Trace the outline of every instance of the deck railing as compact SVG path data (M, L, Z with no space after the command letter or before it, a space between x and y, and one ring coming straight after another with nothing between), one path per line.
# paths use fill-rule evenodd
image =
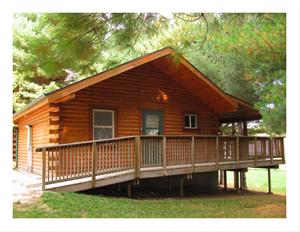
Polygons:
M160 136L133 136L91 141L75 143L45 146L35 149L39 152L42 152L42 184L45 189L45 185L85 178L91 178L94 187L95 185L96 177L101 175L131 170L133 170L136 178L139 178L140 171L146 168L161 167L167 176L167 169L177 166L189 165L192 169L192 173L196 165L212 164L216 166L216 170L222 165L230 163L235 165L238 169L241 163L250 161L254 163L261 161L268 161L271 165L274 161L279 160L284 164L284 146L282 137L227 136Z

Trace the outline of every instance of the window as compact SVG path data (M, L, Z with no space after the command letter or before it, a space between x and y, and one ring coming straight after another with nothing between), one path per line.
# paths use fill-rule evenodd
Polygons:
M108 110L100 110L96 109L94 110L93 111L93 138L94 140L110 138L114 137L114 111Z
M146 134L151 135L158 135L159 133L159 127L160 129L159 122L159 115L157 114L146 114L146 118L145 121L146 119L145 125L146 123L145 127L146 125L145 131L146 129Z
M197 129L197 115L195 114L184 114L184 128L189 129Z

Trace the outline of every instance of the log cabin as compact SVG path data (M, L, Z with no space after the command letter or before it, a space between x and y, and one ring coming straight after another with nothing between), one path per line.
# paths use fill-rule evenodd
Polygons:
M244 172L249 167L275 167L284 162L283 138L279 137L263 137L247 136L247 122L261 119L260 113L250 104L226 93L213 83L182 56L169 46L123 64L41 96L13 115L13 121L17 128L16 156L18 169L42 175L42 188L60 191L76 191L120 183L127 183L129 193L132 183L145 183L159 185L157 180L164 181L180 187L182 193L183 185L194 184L202 184L215 188L218 184L218 174L221 170L226 178L226 171ZM218 133L219 125L223 123L238 123L242 128L241 133L230 136L223 136Z

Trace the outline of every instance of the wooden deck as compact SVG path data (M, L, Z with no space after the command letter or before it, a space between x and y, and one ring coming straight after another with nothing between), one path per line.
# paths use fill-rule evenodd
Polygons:
M241 136L132 136L126 137L94 141L46 146L40 147L35 150L42 153L43 160L42 183L43 190L65 191L78 191L124 182L146 178L207 172L221 170L236 170L251 167L263 167L274 166L285 163L283 137L263 137Z

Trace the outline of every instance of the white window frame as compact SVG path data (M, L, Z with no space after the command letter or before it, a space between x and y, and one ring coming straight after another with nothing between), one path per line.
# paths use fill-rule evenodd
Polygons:
M94 136L94 132L95 128L111 128L112 130L112 138L116 137L115 136L115 127L114 116L114 112L113 110L97 109L93 109L93 140L95 140ZM94 112L111 112L112 114L112 126L103 126L95 125L94 114L95 116Z
M198 118L197 120L198 115L196 114L190 113L186 113L188 114L184 114L184 128L187 129L198 129ZM185 123L185 119L187 115L189 118L189 127L186 127ZM195 118L195 127L192 127L192 124L191 119L193 115Z

